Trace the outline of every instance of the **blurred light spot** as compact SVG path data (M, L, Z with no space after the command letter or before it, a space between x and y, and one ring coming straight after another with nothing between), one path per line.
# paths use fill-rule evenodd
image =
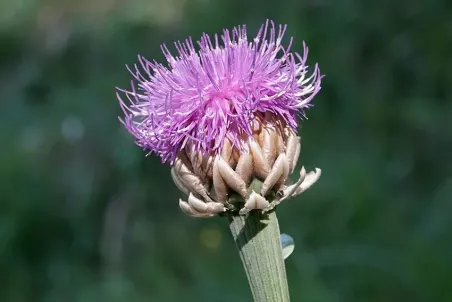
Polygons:
M67 141L71 142L75 142L83 138L84 134L85 131L84 126L80 120L79 118L69 116L64 119L61 124L61 132L63 136Z
M38 38L40 46L44 46L46 51L53 52L61 51L67 44L71 33L70 19L65 16L64 8L57 5L44 6L37 10L36 23L35 29L38 31L36 35Z
M218 249L221 244L222 239L222 235L218 228L205 228L201 230L199 238L201 243L206 247L209 249Z
M185 7L187 0L137 0L141 2L140 5L133 6L129 5L126 10L124 10L127 18L132 20L135 22L141 21L142 22L148 22L156 24L160 26L170 26L182 21L184 17Z
M27 152L35 152L39 150L42 146L44 142L44 137L42 132L39 128L35 127L31 127L24 129L20 137L20 144L23 149Z
M284 233L283 232L280 236L282 251L283 255L283 259L285 259L289 257L292 253L293 252L295 247L294 240L291 236Z

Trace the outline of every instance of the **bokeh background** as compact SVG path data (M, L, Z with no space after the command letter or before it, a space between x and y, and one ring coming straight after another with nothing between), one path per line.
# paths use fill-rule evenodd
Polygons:
M452 3L447 0L382 0L378 1L288 0L269 1L215 0L78 0L1 0L0 9L0 302L42 301L49 302L252 301L246 279L226 222L221 219L197 220L183 215L176 204L180 195L172 184L168 167L152 156L147 159L116 119L121 113L115 97L115 86L128 87L131 79L124 66L135 63L137 53L162 61L159 44L191 36L198 38L204 31L211 34L246 22L252 37L267 17L288 25L288 35L295 37L295 49L301 50L304 39L310 48L310 65L318 61L325 76L322 89L300 130L303 138L302 163L310 169L316 166L323 168L322 180L309 191L279 208L281 229L295 238L296 250L286 262L293 301L319 302L388 301L452 301Z

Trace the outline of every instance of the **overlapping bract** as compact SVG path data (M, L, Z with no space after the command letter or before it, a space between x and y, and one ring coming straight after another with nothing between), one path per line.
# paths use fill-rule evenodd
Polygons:
M178 153L172 172L173 179L178 188L188 196L187 201L180 200L179 205L186 214L196 217L211 217L228 213L246 215L253 210L267 212L271 210L277 205L287 199L302 193L315 183L321 175L320 169L306 173L304 167L301 168L299 179L294 183L290 182L289 177L295 170L301 147L300 138L288 127L283 128L279 122L275 126L271 123L263 124L258 120L253 126L253 134L247 142L249 151L240 152L227 140L219 155L203 156L200 151L196 151L190 147Z

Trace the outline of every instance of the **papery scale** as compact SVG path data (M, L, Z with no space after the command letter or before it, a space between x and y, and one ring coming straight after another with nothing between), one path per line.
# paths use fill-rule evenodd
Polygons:
M253 127L253 137L248 140L249 152L240 152L228 140L224 145L220 155L203 156L200 151L190 147L179 153L172 171L173 178L178 187L182 186L181 190L188 193L188 201L180 200L180 207L185 213L195 217L210 217L230 212L246 215L250 211L254 210L269 211L282 201L293 196L300 194L314 184L320 176L320 169L306 174L305 168L301 169L300 178L295 184L290 185L289 176L294 171L300 151L300 140L290 127L284 127L280 122L277 127L271 124L256 123ZM262 184L260 190L256 191L250 187L252 179L259 179ZM230 203L233 193L240 197L241 202Z

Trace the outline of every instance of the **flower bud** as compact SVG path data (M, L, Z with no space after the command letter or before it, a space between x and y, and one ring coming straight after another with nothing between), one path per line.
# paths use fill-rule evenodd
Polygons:
M301 170L299 180L291 185L288 179L293 172L296 166L301 147L299 138L292 129L272 116L269 120L263 120L257 119L253 128L253 135L249 137L244 151L239 151L229 140L225 141L222 150L216 155L203 156L201 152L189 147L178 153L172 172L174 182L183 192L189 195L187 201L179 200L180 207L186 214L196 217L210 217L230 212L246 215L251 210L269 211L284 200L302 193L319 179L321 172L320 168L307 174L303 166Z

